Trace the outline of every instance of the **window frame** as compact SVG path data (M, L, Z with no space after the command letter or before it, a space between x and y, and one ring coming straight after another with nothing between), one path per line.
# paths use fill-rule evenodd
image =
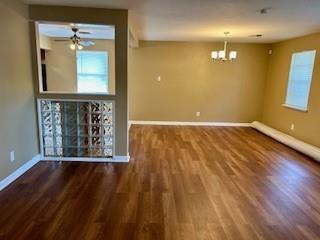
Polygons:
M290 65L288 78L287 83L286 93L285 98L284 104L282 104L282 106L296 110L304 112L308 112L309 108L309 104L311 87L313 79L314 67L316 60L317 49L311 49L310 50L306 50L294 52L291 55ZM312 67L311 77L307 94L307 101L306 107L299 106L288 103L288 97L291 79L293 68L293 59L295 55L296 54L300 54L305 53L308 52L314 52L314 58L313 62Z
M76 50L75 59L76 57L76 85L77 93L80 94L109 94L109 52L104 50ZM106 59L107 66L106 73L106 91L104 92L92 92L94 91L87 93L89 92L79 92L78 85L79 81L78 66L78 53L82 53L81 52L99 53L103 53L105 55ZM91 74L94 75L103 75L101 74Z

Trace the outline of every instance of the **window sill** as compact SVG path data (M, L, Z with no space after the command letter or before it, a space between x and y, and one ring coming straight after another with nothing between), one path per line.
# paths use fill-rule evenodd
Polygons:
M306 108L296 106L287 104L282 104L282 106L293 109L298 111L307 112L308 112L308 109Z

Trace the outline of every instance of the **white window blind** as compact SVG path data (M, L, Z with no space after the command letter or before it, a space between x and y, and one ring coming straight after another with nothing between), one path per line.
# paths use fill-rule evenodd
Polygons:
M308 104L309 93L311 84L316 50L311 50L313 51L308 51L296 53L292 55L290 71L289 76L287 93L285 105L289 107L295 108L301 110L307 110Z
M105 93L108 92L108 52L88 51L77 51L77 86L78 92L82 93L89 92L97 92L97 93L101 92Z

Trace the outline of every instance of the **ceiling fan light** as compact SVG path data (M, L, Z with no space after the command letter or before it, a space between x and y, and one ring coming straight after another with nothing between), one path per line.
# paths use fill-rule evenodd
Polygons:
M235 60L237 57L237 52L235 51L230 51L229 55L229 59L231 60Z
M216 51L212 51L211 54L211 58L214 60L218 59L218 52Z
M75 50L76 48L76 46L73 42L71 45L70 43L70 48L71 50Z
M83 46L81 45L77 45L78 49L78 50L82 50L83 48Z

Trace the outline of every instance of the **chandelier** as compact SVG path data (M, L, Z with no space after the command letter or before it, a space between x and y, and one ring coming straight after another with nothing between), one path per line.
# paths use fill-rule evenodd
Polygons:
M229 58L225 57L227 56L227 38L230 33L228 32L224 32L225 35L224 48L223 50L216 51L212 51L211 53L211 57L213 61L220 61L225 62L229 60L230 61L234 61L237 57L237 52L235 51L230 51L229 54Z

